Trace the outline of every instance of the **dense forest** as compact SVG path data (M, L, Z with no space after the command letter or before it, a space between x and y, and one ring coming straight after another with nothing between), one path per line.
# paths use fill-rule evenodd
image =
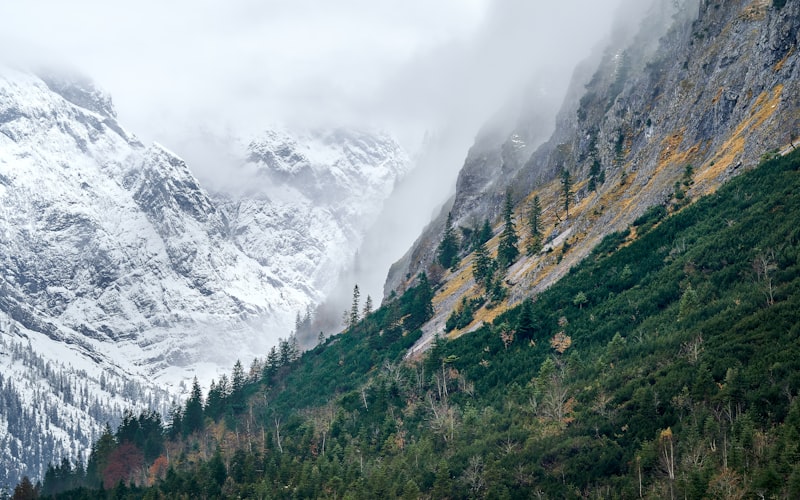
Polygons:
M128 414L115 432L109 428L94 445L87 465L66 460L51 466L40 485L24 480L12 494L19 498L431 498L800 498L800 153L771 159L692 204L651 207L628 231L607 236L582 263L546 292L528 298L476 331L453 339L439 337L422 359L404 359L405 351L421 336L420 327L431 316L434 286L423 273L404 294L391 297L375 312L354 300L350 328L300 355L289 339L246 370L238 363L230 376L215 382L204 397L196 382L190 398L163 422L157 413ZM443 263L456 266L456 251L447 246Z

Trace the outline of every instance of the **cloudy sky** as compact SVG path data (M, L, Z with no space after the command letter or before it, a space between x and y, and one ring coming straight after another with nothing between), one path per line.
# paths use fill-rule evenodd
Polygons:
M302 0L162 1L110 2L106 0L31 0L23 2L3 2L0 6L0 35L5 56L35 58L73 66L88 75L113 95L122 123L148 142L154 139L166 142L200 127L250 134L274 122L371 124L391 128L406 139L420 135L420 128L444 127L449 116L467 114L479 121L538 66L558 64L571 65L606 33L619 0L344 0Z
M112 95L122 124L146 143L156 140L185 157L202 182L213 183L230 157L231 139L248 139L276 122L296 126L356 125L388 129L413 154L425 133L437 137L440 151L426 151L428 162L419 168L428 172L398 205L417 209L402 214L402 226L392 234L393 252L381 252L380 268L385 268L407 248L454 188L457 174L479 128L500 109L524 92L541 92L558 107L576 64L591 54L611 31L614 15L649 2L638 0L151 0L124 2L101 0L28 0L0 2L0 62L56 63L84 73Z

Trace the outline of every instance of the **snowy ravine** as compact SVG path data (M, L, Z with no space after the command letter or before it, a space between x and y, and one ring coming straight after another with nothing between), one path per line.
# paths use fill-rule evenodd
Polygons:
M204 384L240 359L246 363L292 331L296 314L324 298L341 269L351 262L364 233L410 161L389 136L347 130L303 133L269 132L246 144L240 164L227 166L248 177L250 189L209 194L182 159L159 144L145 146L119 125L110 98L87 81L38 76L0 67L0 486L16 482L22 474L40 477L47 462L85 450L107 421L116 424L124 408L148 406L163 411L188 378L196 375Z

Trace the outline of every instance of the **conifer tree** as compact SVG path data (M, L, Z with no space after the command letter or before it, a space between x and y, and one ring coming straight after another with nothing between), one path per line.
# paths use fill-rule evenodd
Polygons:
M238 359L233 368L231 380L231 385L230 405L234 413L237 414L243 411L245 404L244 389L246 380L242 364Z
M530 237L527 247L527 254L532 255L541 250L541 236L542 231L541 214L542 210L539 198L537 194L532 200L528 218L528 222Z
M452 213L449 211L447 218L443 238L438 247L437 252L437 261L445 268L454 268L458 263L458 250L459 244L457 236L452 225Z
M590 168L588 185L587 186L588 191L595 192L597 188L598 184L602 184L604 177L601 180L601 165L599 161L595 158Z
M373 306L372 300L370 295L367 295L364 306L362 314L362 317L366 317L370 314L371 314Z
M222 415L224 396L213 379L209 387L206 403L204 409L204 415L212 419L216 420Z
M194 377L190 396L186 403L183 414L182 425L183 435L186 436L198 430L201 430L203 426L203 409L202 392L198 380Z
M264 377L269 381L275 374L280 366L280 358L277 347L273 345L268 353L264 369Z
M93 444L87 466L87 480L91 487L97 487L101 485L103 477L102 474L109 462L109 458L117 444L109 424L107 423L100 438Z
M288 340L289 346L289 351L290 361L294 362L300 358L301 353L301 349L299 345L298 336L295 334L290 336Z
M532 339L535 332L533 314L533 302L531 298L527 298L523 301L517 321L516 333L522 339Z
M493 236L493 232L490 224L488 218L484 220L481 228L478 233L477 244L478 245L488 242Z
M504 229L500 236L500 240L498 250L498 263L502 269L509 266L517 259L519 252L517 247L518 239L513 219L513 209L510 192L506 192L506 197L503 215L504 221Z
M434 312L432 303L433 293L425 272L421 272L418 278L418 283L414 290L414 297L412 301L407 320L406 327L413 330L423 325L426 321L432 317Z
M349 319L349 327L352 328L358 323L359 319L359 309L360 291L358 285L356 284L353 290L353 299Z
M292 351L291 345L289 340L287 339L280 338L278 342L279 348L279 362L281 366L289 365L292 360Z
M472 269L474 278L477 283L485 285L491 275L492 265L492 261L489 256L484 241L484 243L479 244L475 251L473 262L473 269Z
M566 168L562 168L561 177L562 194L564 201L563 206L566 214L565 218L569 218L569 209L570 199L572 195L572 180L571 176L569 172Z

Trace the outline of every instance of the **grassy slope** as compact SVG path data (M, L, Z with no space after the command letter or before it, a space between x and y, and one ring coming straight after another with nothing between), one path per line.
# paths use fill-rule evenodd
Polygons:
M518 306L498 316L493 323L454 340L437 342L423 362L401 365L399 359L420 331L400 326L413 305L413 293L379 310L356 327L309 352L270 379L251 384L249 409L169 446L172 471L155 489L132 491L131 496L227 495L291 497L405 497L503 498L606 496L623 498L684 496L688 498L800 494L800 344L800 171L798 153L762 165L670 217L655 209L639 219L633 232L608 236L592 254L553 287L536 297L527 320ZM226 468L215 476L213 462L203 461L217 450ZM572 342L559 353L551 342L559 331ZM514 332L514 340L505 346L500 335ZM573 300L582 291L586 303Z

